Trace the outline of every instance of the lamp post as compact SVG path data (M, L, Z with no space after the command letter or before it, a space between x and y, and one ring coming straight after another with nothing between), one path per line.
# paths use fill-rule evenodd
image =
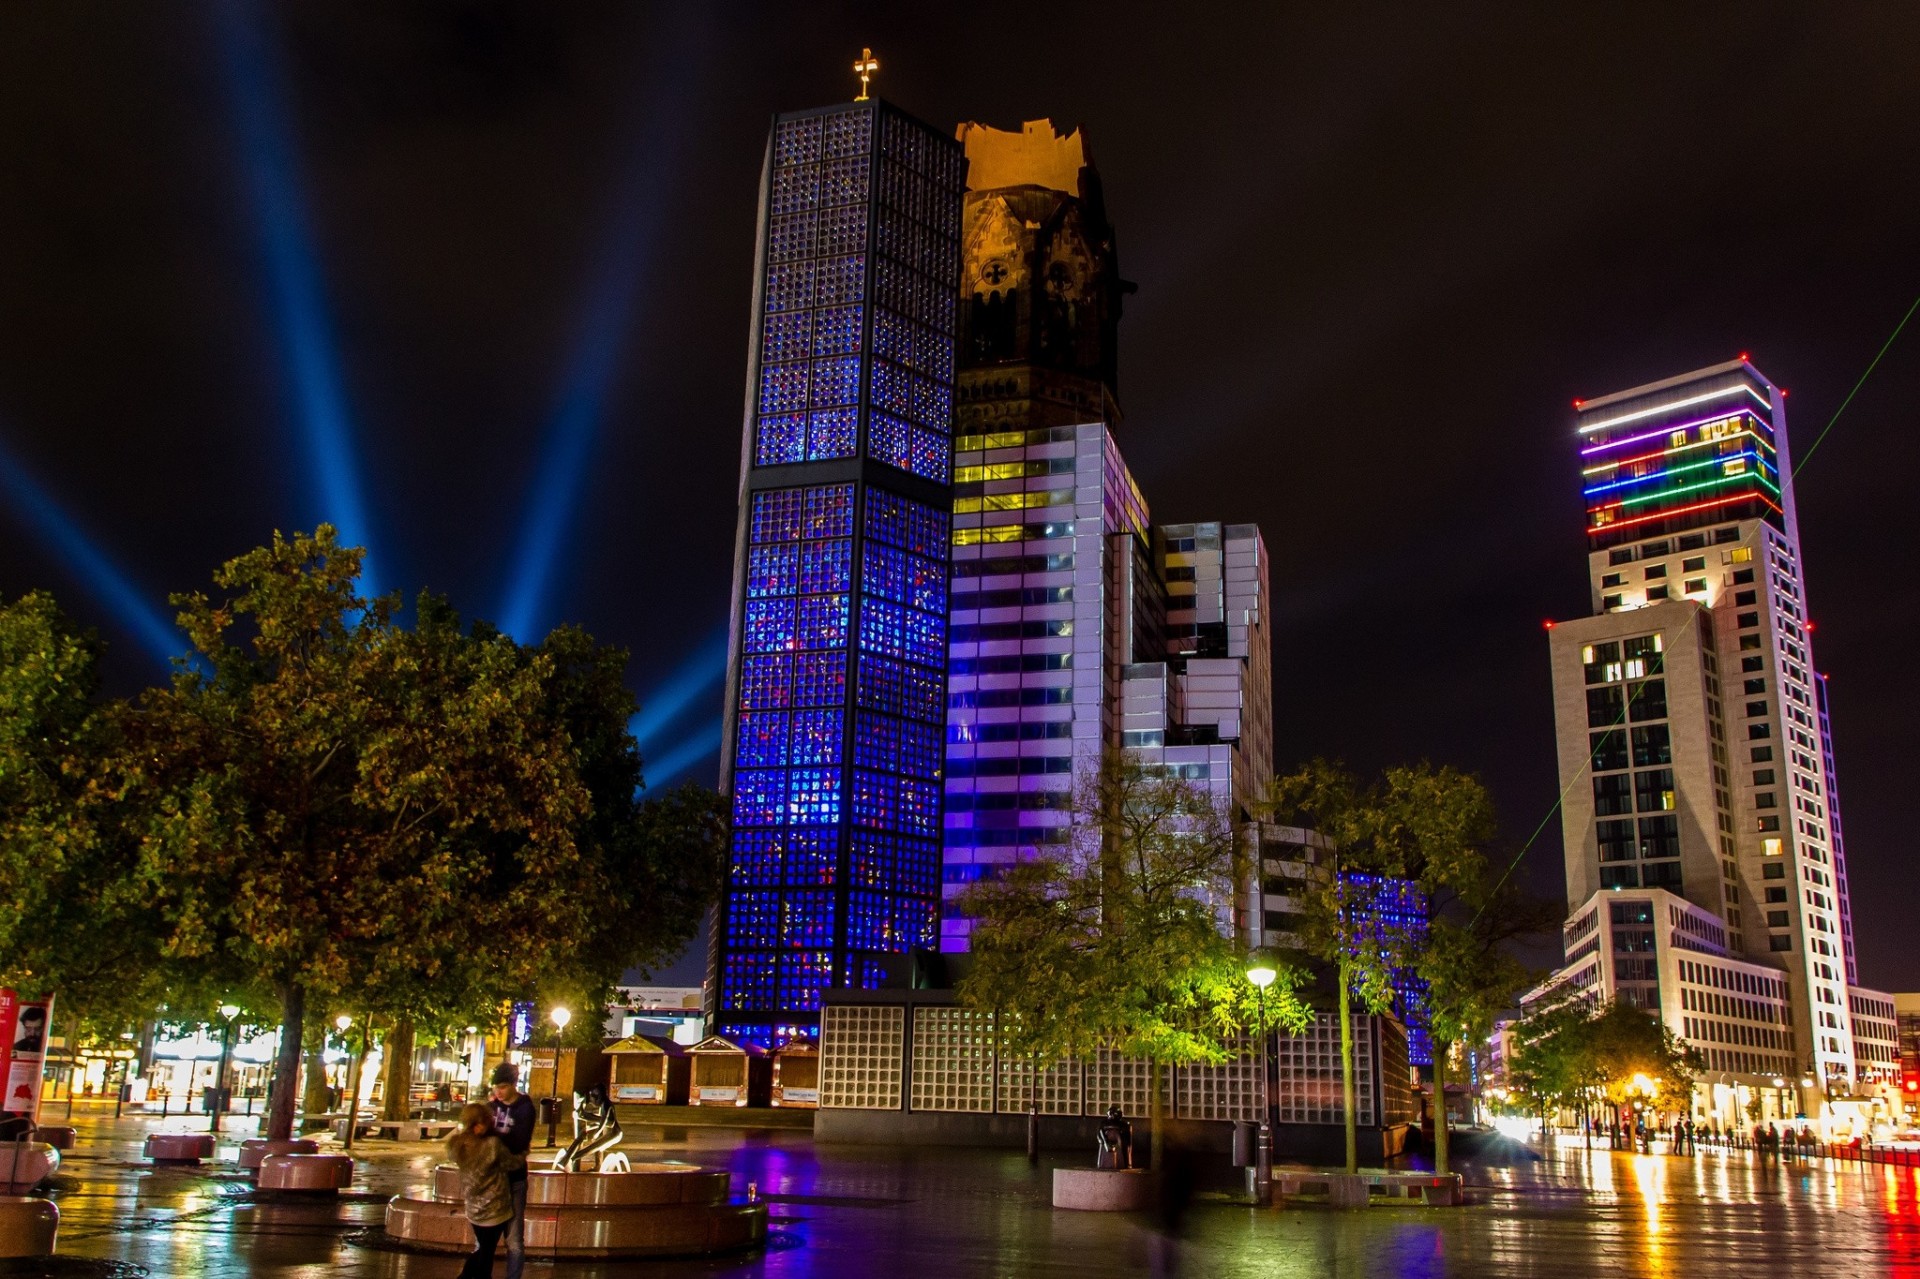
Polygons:
M1264 992L1277 978L1277 970L1264 955L1257 954L1250 959L1247 970L1248 979L1256 989L1257 1013L1257 1030L1260 1042L1261 1112L1257 1135L1254 1191L1255 1201L1263 1206L1272 1202L1271 1135L1271 1095L1268 1065L1268 1036L1264 1012Z
M210 1131L216 1134L220 1132L226 1097L226 1080L231 1057L234 1019L241 1010L238 1006L229 1003L221 1005L218 1010L223 1021L221 1047L212 1090L210 1126Z
M556 1043L554 1065L546 1114L548 1134L547 1148L556 1147L556 1132L559 1106L558 1083L561 1048L559 1041L570 1021L572 1015L569 1009L562 1005L557 1005L550 1011L550 1018L556 1030Z

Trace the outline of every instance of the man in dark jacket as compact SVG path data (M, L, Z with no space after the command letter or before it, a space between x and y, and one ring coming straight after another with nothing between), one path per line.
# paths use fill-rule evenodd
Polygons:
M506 1232L507 1254L506 1279L520 1279L525 1261L525 1216L527 1197L527 1154L535 1133L536 1117L534 1102L517 1088L518 1071L513 1064L504 1062L495 1068L492 1078L494 1128L502 1139L510 1158L508 1177L512 1203L513 1215Z

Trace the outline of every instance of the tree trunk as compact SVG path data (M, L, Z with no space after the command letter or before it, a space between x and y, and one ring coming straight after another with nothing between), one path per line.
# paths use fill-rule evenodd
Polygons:
M1163 1157L1163 1136L1162 1063L1155 1059L1150 1063L1149 1078L1149 1148L1148 1169L1155 1171L1161 1170Z
M275 1065L275 1083L270 1096L265 1136L270 1140L289 1140L292 1136L295 1108L295 1090L293 1083L299 1069L305 1022L305 986L297 982L287 982L280 986L282 1013L279 1045Z
M305 1068L302 1109L309 1123L315 1122L313 1117L329 1112L329 1091L324 1054L324 1030L316 1028L311 1034L313 1042L305 1054Z
M1029 1111L1027 1133L1027 1155L1030 1165L1037 1165L1039 1156L1038 1065L1038 1055L1034 1054L1030 1059Z
M1345 1169L1350 1175L1358 1172L1357 1107L1352 1016L1349 991L1350 965L1343 958L1338 966L1338 991L1345 1141Z
M383 1056L384 1076L384 1092L382 1118L391 1121L405 1121L411 1118L411 1089L415 1034L411 1018L397 1018L386 1036Z
M1445 1096L1445 1081L1446 1059L1451 1044L1436 1040L1433 1044L1433 1074L1435 1118L1434 1144L1435 1172L1444 1177L1449 1171L1449 1119Z

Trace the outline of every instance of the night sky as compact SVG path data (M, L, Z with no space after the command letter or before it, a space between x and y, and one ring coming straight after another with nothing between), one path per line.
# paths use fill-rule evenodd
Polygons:
M940 127L1044 118L1088 128L1134 296L1122 327L1122 444L1158 520L1259 522L1273 556L1278 763L1328 753L1363 769L1424 757L1480 770L1496 792L1515 849L1555 802L1546 620L1589 610L1571 402L1748 353L1790 396L1795 455L1821 431L1920 290L1920 11L1905 5L1346 6L1371 12L1254 16L1277 7L1175 5L823 5L453 4L137 5L19 0L0 9L0 464L0 593L47 587L109 638L116 692L158 677L162 666L50 530L64 512L154 609L275 529L310 528L357 485L381 586L444 591L469 615L576 621L633 651L633 687L651 701L679 680L701 690L647 745L662 760L712 734L721 699L709 671L728 600L758 173L769 115L851 97L853 55L872 45L882 94ZM1920 697L1904 664L1920 623L1912 577L1920 320L1889 352L1802 474L1797 493L1819 667L1832 675L1839 780L1863 983L1920 990L1909 794ZM1562 892L1557 820L1522 863L1541 892ZM522 570L530 543L555 548L544 592ZM318 429L344 467L327 482L312 442ZM683 774L713 780L711 752Z

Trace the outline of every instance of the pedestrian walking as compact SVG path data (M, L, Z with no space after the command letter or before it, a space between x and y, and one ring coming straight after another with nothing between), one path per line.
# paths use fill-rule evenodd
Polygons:
M508 1178L512 1158L496 1129L491 1108L475 1102L462 1108L460 1129L447 1141L446 1154L458 1169L465 1215L475 1234L475 1248L468 1255L457 1279L491 1279L493 1262L499 1240L514 1217L513 1195Z
M493 1095L491 1106L493 1125L509 1157L507 1173L511 1196L511 1218L506 1231L507 1255L506 1279L521 1279L525 1261L525 1217L527 1197L527 1153L533 1141L537 1119L533 1101L517 1089L518 1070L512 1063L502 1062L494 1071L491 1078Z

